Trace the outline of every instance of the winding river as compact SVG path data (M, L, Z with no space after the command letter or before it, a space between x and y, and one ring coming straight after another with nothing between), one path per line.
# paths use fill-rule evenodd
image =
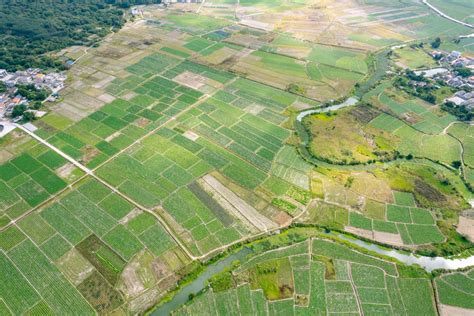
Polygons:
M474 266L474 255L466 258L456 258L434 257L418 256L411 253L407 254L397 250L384 248L371 243L349 237L343 234L330 232L329 234L334 235L341 239L370 251L395 259L402 263L409 265L417 264L428 272L438 269L453 270ZM217 262L206 267L203 273L196 279L189 284L185 286L168 302L160 306L150 314L154 316L170 315L171 312L188 302L190 295L195 294L206 288L208 280L214 275L230 267L235 260L243 261L248 255L252 253L252 250L244 247L239 251ZM335 105L323 108L315 109L311 109L301 112L295 119L300 122L304 119L303 118L309 115L337 110L345 107L352 106L358 103L359 99L355 97L350 97L345 102Z
M331 232L327 235L332 235L350 243L381 255L395 259L407 265L412 265L417 264L428 272L438 269L453 270L465 268L470 266L474 266L474 256L463 258L453 258L435 257L417 256L413 254L406 254L396 250L384 248L377 245L360 240L348 237L342 234ZM207 281L214 275L223 271L227 268L230 268L235 260L243 261L252 253L251 249L244 247L239 251L217 262L206 267L203 273L196 279L181 289L178 294L173 297L170 301L160 306L151 313L152 316L170 315L175 310L189 301L190 295L195 294L207 287Z
M173 311L188 301L190 296L199 292L207 286L207 281L214 275L223 271L227 268L231 267L233 262L237 260L242 261L250 254L254 251L245 247L237 252L228 256L228 257L206 267L203 273L197 278L187 285L182 288L170 301L160 306L151 313L152 316L157 316L170 315L172 311Z
M300 112L296 118L297 121L301 122L303 118L309 115L313 114L330 112L331 111L335 111L345 107L352 106L358 103L359 99L355 97L349 97L345 102L327 107L315 109L311 109L304 111Z
M474 255L466 258L456 258L454 259L442 257L434 257L418 256L411 253L409 255L396 250L383 248L375 244L365 242L361 240L349 238L343 235L338 235L339 238L363 248L377 253L381 255L393 258L407 265L417 264L428 272L438 269L451 270L466 268L474 265Z
M386 249L374 244L355 239L349 238L344 235L337 236L342 239L350 242L365 249L375 252L382 255L396 259L401 262L408 265L417 264L427 271L430 272L437 269L453 270L465 268L470 266L474 266L474 255L467 258L452 259L441 257L433 257L417 256L413 254L405 254L393 249ZM301 122L303 118L309 115L337 110L345 107L352 106L358 103L359 99L355 97L350 97L345 102L325 108L313 109L300 112L296 119L297 121ZM471 204L474 208L474 201L470 201Z

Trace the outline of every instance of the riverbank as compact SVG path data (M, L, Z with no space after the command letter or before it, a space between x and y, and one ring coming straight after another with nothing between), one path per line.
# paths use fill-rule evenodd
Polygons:
M441 274L432 272L462 269L474 264L474 257L461 259L433 258L415 255L363 242L347 235L336 232L327 232L315 227L291 227L277 234L259 239L245 244L241 250L222 259L215 263L211 264L203 270L202 274L186 286L168 302L151 311L151 315L168 315L194 298L206 294L211 286L207 281L214 276L224 273L234 273L231 271L241 271L242 267L247 266L249 261L253 261L267 253L280 252L280 249L286 253L292 253L288 247L296 247L308 240L311 245L314 239L336 243L337 247L344 247L361 254L395 264L400 273L406 277L415 278L427 278L432 279ZM326 273L335 273L330 271Z

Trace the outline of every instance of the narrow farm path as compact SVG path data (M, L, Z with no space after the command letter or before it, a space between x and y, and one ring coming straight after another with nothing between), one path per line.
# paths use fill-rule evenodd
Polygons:
M168 225L159 215L134 201L119 191L113 186L108 183L99 177L91 170L57 148L23 126L18 124L17 127L28 134L32 137L46 146L60 155L71 163L91 176L96 180L101 183L108 188L121 197L126 200L139 209L152 215L158 220L175 241L192 260L197 259L182 243L173 233L172 229Z
M349 262L346 262L347 269L350 282L354 293L356 297L357 309L358 307L359 314L363 316L364 314L362 307L362 304L360 298L353 280L352 273L352 268Z

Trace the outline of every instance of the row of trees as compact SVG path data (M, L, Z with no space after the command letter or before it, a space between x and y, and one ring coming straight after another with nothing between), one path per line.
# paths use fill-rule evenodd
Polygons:
M448 101L441 105L441 109L455 116L461 121L471 121L474 117L474 113L465 106L464 105L460 105L458 106L453 103L449 101Z

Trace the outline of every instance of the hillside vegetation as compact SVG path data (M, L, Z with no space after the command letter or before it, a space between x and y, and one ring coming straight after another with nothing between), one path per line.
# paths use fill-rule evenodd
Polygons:
M0 39L2 43L2 49L0 49L0 67L12 71L33 67L48 68L61 68L63 63L44 54L74 45L90 45L113 30L121 27L124 23L123 10L133 4L162 2L158 0L146 0L124 1L109 0L107 1L62 2L36 1L32 2L20 1L1 1L0 6Z

